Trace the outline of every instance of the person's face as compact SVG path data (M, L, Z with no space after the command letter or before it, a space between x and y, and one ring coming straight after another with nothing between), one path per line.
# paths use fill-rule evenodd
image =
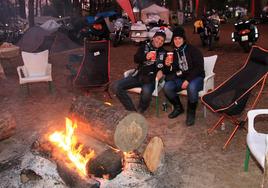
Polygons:
M184 43L184 39L181 37L174 37L173 41L175 46L178 48Z
M159 48L159 47L163 46L165 39L161 36L155 36L154 38L153 36L152 43L152 44L155 48Z

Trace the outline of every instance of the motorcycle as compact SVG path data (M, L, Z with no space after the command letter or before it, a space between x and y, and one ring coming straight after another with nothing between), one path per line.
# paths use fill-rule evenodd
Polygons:
M219 39L219 20L212 19L208 19L205 21L203 21L203 28L201 29L199 29L199 33L202 44L202 46L206 46L207 45L209 50L212 50L212 45L213 41L218 41Z
M129 37L130 29L130 23L128 19L124 17L117 18L114 24L114 31L112 35L113 35L112 40L113 46L116 47L126 38Z
M268 12L264 11L262 11L262 13L260 15L260 22L263 23L268 23Z
M77 36L79 43L83 44L84 40L84 38L88 38L88 39L93 41L104 40L109 40L109 31L104 20L105 19L98 19L100 20L96 20L94 23L84 26L86 27L81 28L77 34Z
M254 20L240 20L234 24L235 30L235 32L232 32L232 41L234 42L238 42L245 52L249 52L252 46L253 45L255 44L259 37L259 33L256 25Z
M69 31L69 37L76 42L80 44L84 44L84 39L86 38L93 41L104 40L109 40L110 38L110 33L109 26L106 24L110 23L109 19L112 18L117 15L117 13L112 11L108 11L110 12L105 12L99 13L95 16L89 16L84 19L79 19L73 23L71 27L69 28L73 28Z
M11 27L10 25L6 23L7 24L0 24L0 41L5 42L13 43L14 44L18 42L21 37L22 37L24 33L23 30L16 26Z

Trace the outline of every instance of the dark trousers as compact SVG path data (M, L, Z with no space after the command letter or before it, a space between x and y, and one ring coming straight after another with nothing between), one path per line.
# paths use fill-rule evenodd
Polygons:
M203 88L203 78L201 77L197 77L191 81L190 82L187 88L187 94L188 100L191 104L192 103L198 102L198 92L202 90ZM177 93L182 90L181 87L181 86L184 81L183 79L177 78L177 79L165 82L164 88L164 92L166 96L170 101L175 100L176 97L178 96Z
M145 111L148 107L152 98L152 94L155 88L155 82L149 83L143 84L145 83L140 82L138 77L134 77L131 76L124 78L115 82L113 88L114 92L118 98L125 108L127 110L132 111L136 111L135 105L133 103L126 90L137 87L141 87L141 91L140 98L139 102L138 109L142 109L140 110Z

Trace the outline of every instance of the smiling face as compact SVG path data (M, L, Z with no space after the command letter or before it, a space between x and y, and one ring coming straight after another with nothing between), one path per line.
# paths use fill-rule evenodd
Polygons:
M181 37L177 37L179 36L175 37L174 38L173 40L175 47L179 48L184 42L184 39Z
M157 36L153 37L152 41L152 45L156 48L159 48L163 46L165 40L164 37L160 36Z

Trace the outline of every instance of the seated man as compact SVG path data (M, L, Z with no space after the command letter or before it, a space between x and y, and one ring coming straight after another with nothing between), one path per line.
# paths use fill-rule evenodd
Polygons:
M138 65L137 69L134 74L130 75L127 77L120 80L116 81L113 88L116 95L125 108L126 110L133 111L137 111L142 114L148 107L152 98L152 94L155 88L155 79L156 75L162 73L161 70L164 64L164 60L166 52L163 46L166 36L164 31L160 30L155 33L155 34L151 41L146 43L140 47L134 56L134 62ZM127 93L127 90L136 87L141 87L141 92L139 104L137 110L135 107L131 99Z

